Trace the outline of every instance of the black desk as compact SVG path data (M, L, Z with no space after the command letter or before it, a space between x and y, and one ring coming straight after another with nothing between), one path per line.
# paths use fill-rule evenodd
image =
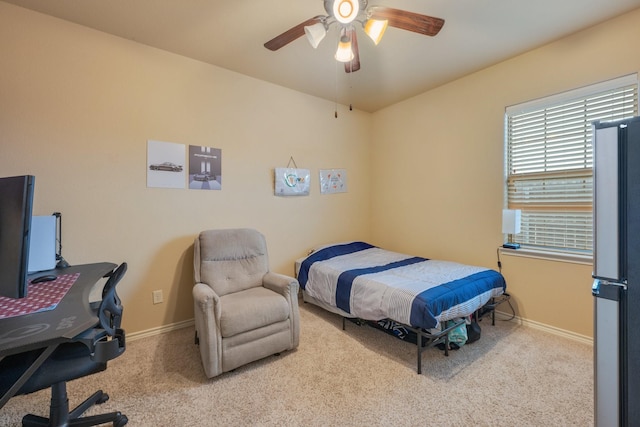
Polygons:
M38 275L49 273L59 275L80 273L78 278L56 307L56 309L8 318L0 319L0 360L9 355L36 349L45 349L39 357L8 392L0 398L1 409L22 385L52 353L59 344L70 341L83 332L95 326L98 322L97 314L91 307L89 303L89 296L94 285L102 278L114 270L118 265L110 263L97 263L74 266L38 273Z

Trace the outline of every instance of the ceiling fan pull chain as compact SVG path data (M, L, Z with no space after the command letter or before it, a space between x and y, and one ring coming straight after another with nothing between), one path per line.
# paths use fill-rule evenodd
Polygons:
M335 64L335 107L334 116L337 120L338 116L338 65L340 63L336 61Z
M352 92L352 77L353 73L349 73L349 76L347 77L349 81L349 96L351 96ZM352 103L350 101L349 106L349 111L353 111ZM353 61L349 64L353 65Z

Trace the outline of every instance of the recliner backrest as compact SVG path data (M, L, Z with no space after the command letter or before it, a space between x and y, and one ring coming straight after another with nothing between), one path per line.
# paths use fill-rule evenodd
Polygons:
M268 256L265 237L255 229L237 229L209 230L200 233L194 244L194 261L195 281L207 284L220 296L262 285L262 279L269 270L268 263Z

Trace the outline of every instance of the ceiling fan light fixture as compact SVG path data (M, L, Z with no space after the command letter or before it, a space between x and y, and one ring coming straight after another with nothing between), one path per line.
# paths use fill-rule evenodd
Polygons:
M351 46L351 40L346 36L342 36L338 45L338 48L335 55L335 59L340 62L349 62L354 59L354 55Z
M377 45L381 40L388 25L388 20L382 20L370 19L366 21L364 27L364 31L373 41Z
M323 23L319 22L313 25L304 27L304 31L309 42L314 49L318 47L319 43L323 40L327 32L325 27Z
M358 14L360 5L358 0L334 0L333 5L333 15L337 21L343 24L347 24L352 22Z

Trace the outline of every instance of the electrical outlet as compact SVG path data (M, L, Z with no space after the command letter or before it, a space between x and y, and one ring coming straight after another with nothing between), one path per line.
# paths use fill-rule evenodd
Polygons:
M153 300L153 304L158 304L163 302L163 295L162 290L156 290L152 292Z

